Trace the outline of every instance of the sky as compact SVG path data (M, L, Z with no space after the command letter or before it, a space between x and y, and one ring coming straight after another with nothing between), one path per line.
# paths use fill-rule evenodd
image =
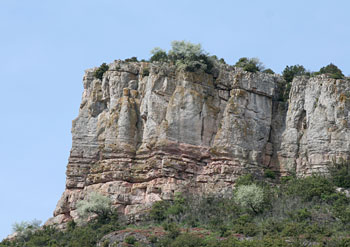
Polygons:
M83 88L82 79L85 69L98 66L102 63L135 56L142 60L150 57L150 50L156 46L168 50L172 40L185 40L194 43L201 43L204 50L225 60L228 64L233 64L241 57L257 57L269 68L280 74L287 65L301 64L310 71L317 71L322 67L332 62L340 68L346 76L350 76L350 0L295 0L291 1L271 0L226 0L209 1L205 0L144 1L96 0L30 0L0 0L0 161L0 240L10 234L14 222L29 221L35 219L45 221L51 217L57 202L65 189L65 171L71 145L71 121L77 117Z

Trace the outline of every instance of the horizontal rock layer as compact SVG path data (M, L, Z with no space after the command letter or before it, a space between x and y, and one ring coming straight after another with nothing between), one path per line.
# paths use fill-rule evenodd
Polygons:
M154 201L171 199L175 192L200 193L226 193L231 191L237 178L242 174L247 173L263 174L264 169L269 168L284 174L289 171L295 171L302 176L317 171L326 171L330 160L342 158L348 159L350 137L348 114L350 107L349 80L336 80L321 76L309 79L301 77L293 81L289 104L278 101L278 85L285 82L280 76L262 73L251 73L226 65L221 67L215 76L204 73L176 71L176 66L144 63L129 63L118 60L111 64L101 80L94 77L95 68L87 70L84 77L84 90L79 115L73 122L72 132L73 140L67 171L66 189L57 205L54 216L48 223L62 223L72 218L77 219L76 204L91 191L98 191L110 197L115 207L124 214L136 214L148 208Z

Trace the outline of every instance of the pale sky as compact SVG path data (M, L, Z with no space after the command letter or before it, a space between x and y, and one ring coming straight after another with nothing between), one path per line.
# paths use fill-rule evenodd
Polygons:
M57 202L64 190L65 182L65 170L71 146L71 121L77 116L83 88L82 77L85 69L97 66L104 62L136 56L140 59L150 57L149 51L156 46L169 50L171 40L185 40L195 43L201 43L203 48L211 54L225 59L228 63L233 64L241 57L257 57L268 67L279 73L288 65L300 64L311 71L315 71L332 62L342 69L344 74L350 76L350 0L293 0L288 1L258 0L242 1L234 0L220 1L192 0L160 1L152 0L127 1L111 0L30 0L0 0L0 103L1 107L0 130L0 193L1 197L0 212L0 240L11 232L11 225L16 222L38 219L44 221L51 217Z

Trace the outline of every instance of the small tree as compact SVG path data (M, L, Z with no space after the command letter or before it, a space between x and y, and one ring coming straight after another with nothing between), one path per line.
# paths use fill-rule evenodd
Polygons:
M264 69L264 67L262 63L258 58L251 58L243 57L239 59L238 62L236 62L235 66L243 68L246 71L255 73L254 72L265 70Z
M102 218L106 218L112 213L111 206L112 204L111 199L99 193L95 192L92 192L88 194L86 199L82 200L77 203L77 211L79 215L80 216L84 219L88 219L91 215L96 214L100 217Z
M336 79L340 79L344 78L344 76L341 70L335 65L331 63L330 64L326 66L321 68L319 72L315 74L330 74L330 77Z
M204 71L208 73L211 73L213 66L213 62L205 51L202 49L200 44L194 44L189 42L183 41L172 41L171 46L172 44L172 49L168 53L169 59L176 64L178 68L186 71L193 72L200 70Z
M270 74L275 74L273 70L269 68L264 70L263 69L263 73Z
M341 160L340 162L336 163L334 161L333 165L329 166L329 170L331 177L332 180L335 186L345 188L350 188L350 163L349 161Z
M103 74L109 69L109 66L105 63L104 63L94 72L94 76L99 79L101 80L103 78Z
M41 222L42 221L38 220L34 219L34 220L27 222L29 221L23 221L19 223L17 222L14 223L12 227L13 232L17 233L20 238L27 238L29 234L33 233L40 228Z
M158 47L155 48L151 50L152 57L150 58L150 62L164 62L168 61L168 56L165 50L162 49Z
M286 66L282 73L283 78L287 81L285 82L292 82L292 81L295 76L308 75L311 73L308 73L304 67L305 66L299 65L294 65L292 66Z
M178 69L186 71L193 72L200 70L204 71L207 73L211 73L214 66L214 59L208 56L208 54L202 49L200 44L195 44L185 41L172 41L171 46L173 47L169 50L168 54L163 50L159 48L154 48L151 52L152 56L150 59L151 62L158 61L162 62L166 62L170 61L176 65Z
M181 40L183 41L172 41L171 44L172 48L169 52L169 56L170 56L172 60L178 60L189 59L201 56L202 54L206 55L206 54L203 49L202 51L201 44L195 44L188 42Z
M138 61L137 57L134 56L130 58L126 58L125 61L126 62L138 62Z
M235 201L240 205L245 208L249 208L250 209L256 214L257 214L262 210L262 206L264 201L264 194L263 189L255 184L251 184L249 185L242 185L238 187L234 197Z
M310 75L310 71L309 73L302 65L294 65L292 66L285 66L287 67L283 70L282 75L286 83L280 83L278 84L279 98L280 101L287 101L289 97L289 95L291 88L291 83L293 80L295 76Z

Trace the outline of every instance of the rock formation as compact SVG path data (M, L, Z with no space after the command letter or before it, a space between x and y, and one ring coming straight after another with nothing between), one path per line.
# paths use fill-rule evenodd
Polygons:
M349 160L350 150L350 80L336 80L323 75L310 78L300 77L294 80L290 94L289 106L285 122L286 126L281 139L281 146L278 153L280 157L280 163L283 170L290 170L295 171L299 175L308 175L317 172L327 172L327 166L334 162L338 162L341 160Z
M242 174L251 173L261 176L266 168L285 174L290 171L296 171L298 175L307 175L317 171L326 171L330 161L342 158L348 159L350 140L349 121L348 117L350 108L350 81L330 79L323 75L311 78L301 77L295 78L292 84L289 103L278 101L279 85L284 83L283 77L275 74L250 73L229 65L221 65L216 74L177 71L174 65L139 62L126 62L118 60L110 64L101 81L93 76L96 68L87 70L83 79L84 89L79 115L73 122L72 132L73 140L67 171L66 188L49 223L61 223L77 218L76 203L91 191L97 191L110 197L114 205L121 213L133 215L146 209L155 201L171 199L176 192L200 193L226 193L231 191L237 178Z

